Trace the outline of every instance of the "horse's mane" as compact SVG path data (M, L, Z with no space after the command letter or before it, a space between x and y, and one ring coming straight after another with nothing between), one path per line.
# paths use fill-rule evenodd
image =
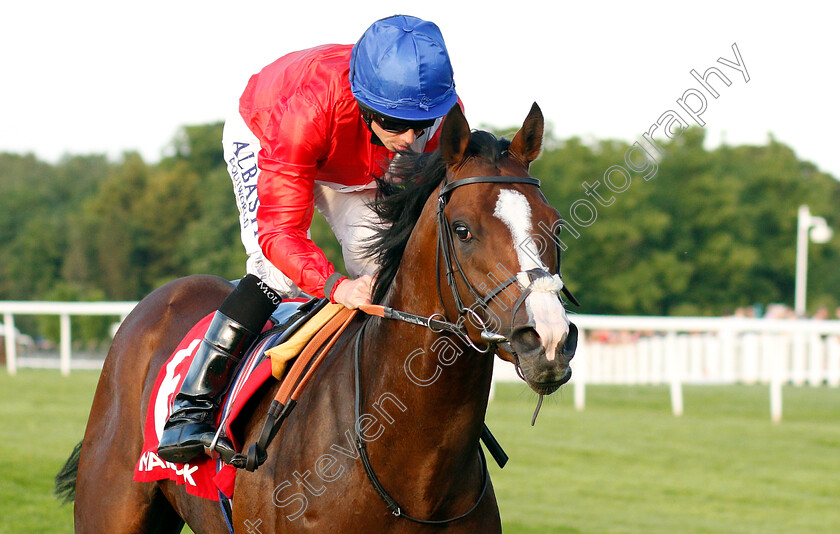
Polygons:
M391 165L389 178L377 180L377 195L371 206L381 222L366 245L367 252L378 261L380 268L373 291L373 302L382 303L394 280L408 241L427 200L446 175L446 164L439 150L428 153L401 153ZM497 138L487 131L472 131L465 158L478 157L495 164L503 157L510 144L509 140Z

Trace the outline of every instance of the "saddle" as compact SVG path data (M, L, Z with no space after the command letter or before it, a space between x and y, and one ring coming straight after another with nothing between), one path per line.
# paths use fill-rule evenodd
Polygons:
M324 299L313 299L299 306L294 303L281 303L271 320L277 324L263 333L246 354L231 388L231 392L222 407L218 435L224 434L231 439L228 417L235 418L233 407L242 403L237 399L238 385L247 383L254 370L270 364L271 375L281 382L279 390L271 404L260 440L252 446L248 455L240 453L229 458L221 458L225 463L252 471L265 461L265 449L276 434L282 421L295 405L300 394L332 345L354 316L356 312Z
M266 448L279 430L282 423L295 406L300 395L326 354L356 315L356 310L350 310L338 304L326 304L311 316L301 328L283 342L264 352L271 359L272 375L281 380L281 386L270 406L259 440L249 447L247 454L238 454L223 460L235 467L254 471L267 459ZM292 358L296 358L288 373L284 375L288 361Z

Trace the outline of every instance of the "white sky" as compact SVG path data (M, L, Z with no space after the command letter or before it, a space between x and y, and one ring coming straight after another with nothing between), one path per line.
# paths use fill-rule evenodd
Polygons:
M638 139L665 110L679 109L675 101L686 89L699 87L688 71L717 66L733 80L730 88L716 84L720 94L703 115L711 147L723 139L730 144L765 144L768 133L823 169L840 178L840 151L837 146L840 37L836 28L838 9L831 2L558 2L429 1L412 6L386 8L381 1L202 0L151 0L144 2L30 0L4 3L0 36L0 151L32 152L53 162L63 154L107 153L115 159L125 150L139 150L147 161L156 162L181 126L222 120L234 106L250 75L286 52L329 42L354 43L373 20L400 12L435 21L442 29L454 66L457 87L472 125L508 126L521 123L532 101L538 101L558 137ZM739 73L715 62L720 57L734 59L731 44L736 42L751 79L747 84Z

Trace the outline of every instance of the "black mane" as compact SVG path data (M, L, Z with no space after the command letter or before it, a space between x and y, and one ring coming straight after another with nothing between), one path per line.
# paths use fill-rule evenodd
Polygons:
M391 166L391 176L389 180L377 179L378 190L376 200L370 205L381 221L366 247L368 254L377 259L380 269L373 291L373 302L382 303L397 273L406 245L427 200L446 175L446 165L439 150L429 153L402 153ZM503 157L510 144L509 140L497 138L487 131L472 131L465 157L478 157L495 164Z

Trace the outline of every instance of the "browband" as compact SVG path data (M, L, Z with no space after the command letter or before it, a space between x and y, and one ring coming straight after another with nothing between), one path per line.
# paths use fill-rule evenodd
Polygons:
M463 185L467 185L477 183L504 183L508 184L515 183L520 183L534 185L540 187L540 180L532 177L491 176L478 176L476 177L469 177L445 183L442 187L439 193L441 197L454 189Z

